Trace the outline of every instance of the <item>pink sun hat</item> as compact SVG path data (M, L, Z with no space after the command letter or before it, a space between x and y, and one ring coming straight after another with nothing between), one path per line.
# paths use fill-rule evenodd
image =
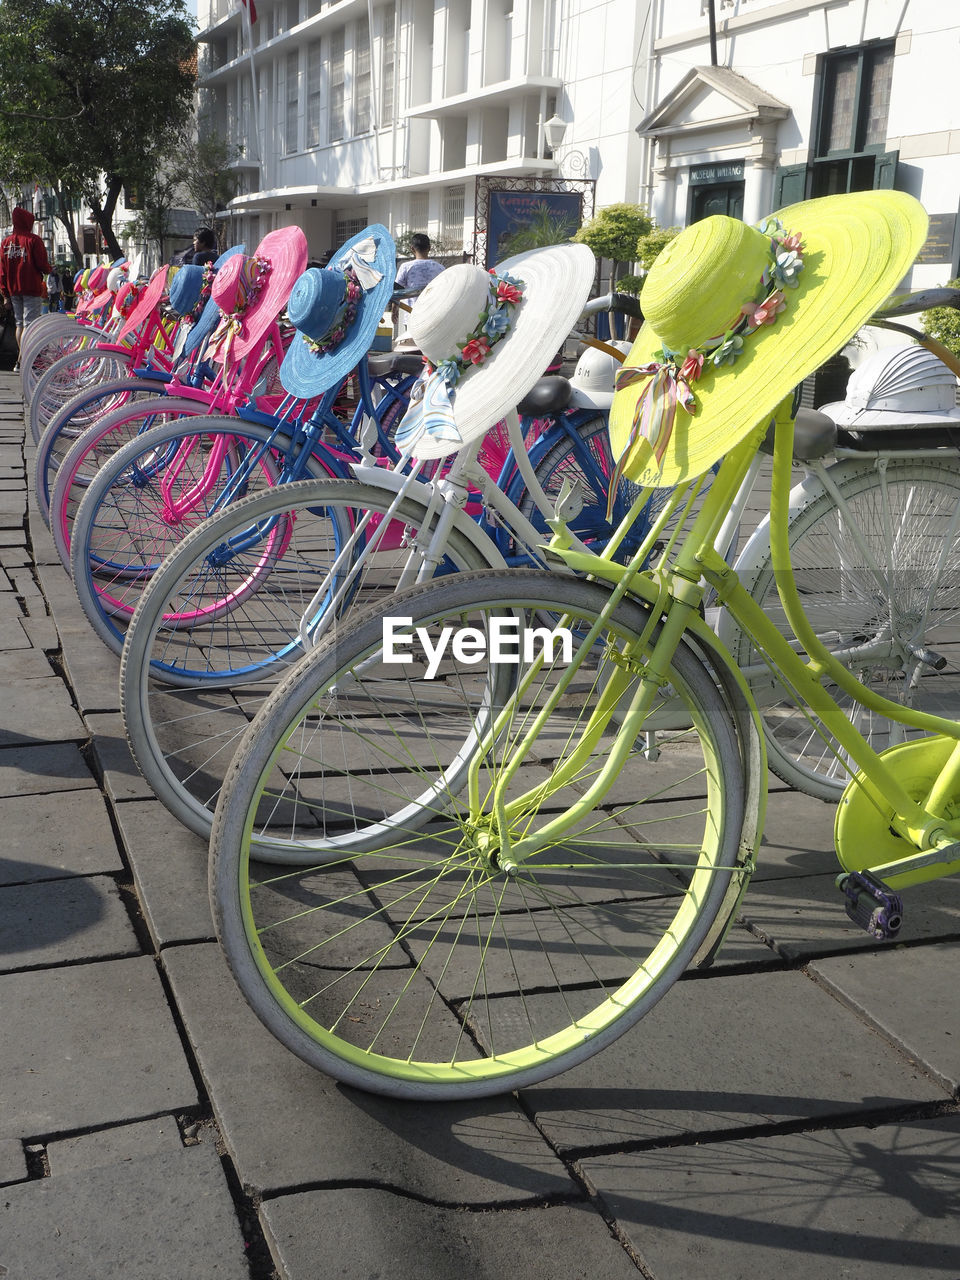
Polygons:
M236 254L219 268L210 295L220 309L222 319L210 341L211 356L223 362L240 360L259 345L269 328L287 304L294 284L306 268L308 257L307 240L301 228L293 225L267 234L251 255Z
M124 323L113 341L120 342L127 336L140 328L152 313L160 306L176 268L169 266L161 266L156 270L136 303L128 314Z

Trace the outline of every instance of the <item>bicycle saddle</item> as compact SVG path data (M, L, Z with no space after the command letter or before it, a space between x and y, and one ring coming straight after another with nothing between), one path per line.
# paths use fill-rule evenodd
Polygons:
M547 376L538 380L531 389L517 404L517 411L521 416L538 417L549 416L563 411L571 400L571 385L568 379L560 376Z
M411 354L399 352L368 354L368 368L373 377L382 377L392 373L399 374L416 374L420 372L423 366L423 358L419 353Z
M832 418L816 410L801 407L797 412L794 427L794 437L793 456L796 461L809 461L826 456L834 451L837 441L838 429ZM771 421L765 438L761 446L762 451L772 454L774 445L775 422Z

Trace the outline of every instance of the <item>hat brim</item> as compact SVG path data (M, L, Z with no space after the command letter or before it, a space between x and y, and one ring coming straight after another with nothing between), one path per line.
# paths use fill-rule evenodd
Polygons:
M253 256L267 258L270 263L270 270L262 287L253 302L243 316L242 330L230 348L231 361L239 361L256 348L286 305L295 282L305 269L308 258L308 248L306 238L301 228L293 226L268 233L256 248Z
M364 293L358 304L356 317L349 333L337 347L321 354L314 354L299 331L295 333L281 365L280 378L282 385L290 394L304 399L313 398L324 393L349 373L368 352L374 340L378 326L392 295L396 266L395 244L387 228L381 224L372 224L344 244L331 258L325 270L339 267L345 260L347 253L365 240L372 238L376 243L376 255L371 265L381 273L382 280Z
M118 343L123 341L127 336L138 330L151 315L156 311L167 288L169 276L172 269L168 266L160 266L151 278L138 302L133 308L114 340Z
M857 410L844 401L821 405L818 411L827 415L837 424L855 431L912 428L922 429L940 426L960 427L960 409L908 412L892 410Z
M214 330L220 318L219 308L211 296L207 301L196 323L189 328L182 346L182 353L186 356L191 356ZM245 244L239 244L229 248L216 259L213 265L217 271L224 263L237 254L245 252Z
M803 237L803 266L797 287L786 289L786 308L773 323L746 337L736 364L716 367L706 360L701 377L693 386L697 406L692 416L679 408L659 476L633 473L628 464L623 475L640 483L668 487L704 473L772 413L799 382L842 348L869 319L905 276L926 237L928 219L919 202L897 191L874 191L832 196L791 205L774 214L788 232ZM609 417L613 458L619 458L628 443L638 391L633 387L615 394ZM653 363L662 341L647 321L625 361L625 368Z
M595 278L597 260L585 244L566 244L537 249L508 259L492 268L497 275L506 274L526 285L522 300L515 308L508 336L496 344L481 365L464 369L453 396L453 415L462 441L452 443L426 434L414 445L414 457L425 460L447 456L482 436L518 403L532 387L569 334L589 297ZM429 284L417 301L418 308L428 301Z

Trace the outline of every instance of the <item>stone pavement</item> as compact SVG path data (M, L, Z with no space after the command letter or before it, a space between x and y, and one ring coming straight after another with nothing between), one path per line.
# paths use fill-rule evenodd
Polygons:
M712 971L684 979L642 1025L585 1066L516 1096L463 1105L404 1105L349 1091L307 1068L276 1043L243 1004L219 956L206 899L205 847L151 798L126 749L118 710L117 663L89 630L42 521L28 505L19 379L0 372L0 1271L5 1280L198 1280L232 1278L500 1277L682 1280L743 1277L946 1280L960 1278L960 883L947 881L912 892L901 946L879 949L847 923L833 886L832 810L775 784L761 866L746 900L742 924Z

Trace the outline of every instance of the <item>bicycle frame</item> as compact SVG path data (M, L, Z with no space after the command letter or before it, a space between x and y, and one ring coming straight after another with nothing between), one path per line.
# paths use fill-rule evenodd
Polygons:
M669 546L654 571L641 569L651 546L643 545L626 566L615 563L610 556L624 525L601 555L571 549L561 531L549 548L573 569L609 583L613 589L604 609L548 702L511 757L510 765L496 784L492 800L502 865L517 864L565 834L600 802L639 733L685 633L695 628L705 583L713 587L722 605L731 613L773 671L826 726L860 770L855 782L879 808L893 807L892 827L915 852L868 869L894 888L960 872L960 820L944 817L945 799L960 791L960 723L901 706L863 687L821 643L804 615L790 566L787 542L787 512L792 460L793 421L777 424L771 497L771 542L777 583L788 622L809 657L805 662L750 596L715 547L722 526L767 428L764 423L729 453L671 564ZM579 803L540 829L536 836L509 842L510 821L552 782L506 803L503 793L545 719L622 596L629 592L651 605L651 620L645 636L619 658L622 666L642 675L625 716L620 717L612 754ZM925 797L914 799L882 756L874 751L820 683L827 676L860 703L899 722L951 739L954 745ZM615 675L558 778L558 785L573 774L610 723L625 680ZM471 800L479 804L477 784L482 748L471 765ZM498 733L510 708L501 713L489 733ZM747 693L756 725L760 715L752 695ZM733 661L718 643L715 652ZM651 545L657 534L656 525L647 540ZM634 506L646 502L645 492Z

